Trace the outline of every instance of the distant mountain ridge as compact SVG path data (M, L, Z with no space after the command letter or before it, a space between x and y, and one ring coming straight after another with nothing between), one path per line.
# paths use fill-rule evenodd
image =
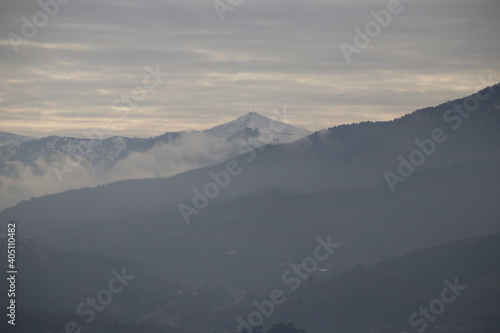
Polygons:
M406 156L415 149L415 139L426 139L434 129L450 127L443 119L443 115L456 104L463 104L467 97L437 106L422 109L392 121L382 122L368 122L339 126L316 132L291 144L268 146L259 153L256 161L251 161L250 153L246 153L235 158L241 165L245 165L245 173L231 181L231 187L222 192L224 197L246 194L280 187L305 191L358 189L376 185L387 187L383 175L388 170L396 172L399 162L398 155ZM500 144L500 84L480 91L484 93L492 90L491 96L455 131L448 130L449 140L436 148L436 153L428 157L424 164L416 169L416 173L465 162L486 159L498 161L498 148ZM120 187L123 194L117 197L116 205L125 207L128 200L139 207L156 208L193 198L192 188L201 187L212 179L208 175L210 170L218 171L223 165L214 165L213 167L189 171L170 178L154 180L133 180L106 185L105 190L112 192ZM133 194L139 190L148 194L148 200L143 196L137 197ZM87 214L99 211L94 208L81 213ZM106 211L113 209L108 201ZM98 192L105 189L104 188L92 190Z
M33 137L22 136L8 133L0 132L0 142L14 142L25 146L19 147L0 147L0 174L2 174L2 164L8 161L20 161L26 164L32 164L38 158L44 158L49 160L56 154L78 153L78 150L71 148L78 146L84 153L79 157L84 157L90 162L97 165L101 163L112 163L127 156L131 152L142 152L152 148L157 144L173 142L179 138L194 133L203 133L216 138L231 140L238 138L262 138L263 134L271 135L271 140L261 140L261 145L268 144L289 143L311 134L311 131L289 125L282 122L273 120L254 112L250 112L232 121L201 131L167 132L159 136L148 138L132 138L119 136L103 139L78 138L70 137L50 136L37 139Z
M16 144L6 144L0 147L0 197L5 196L4 191L10 188L9 193L16 193L17 197L1 201L0 210L24 199L86 186L94 186L124 179L162 177L166 177L192 169L213 165L238 155L240 150L246 147L258 147L268 144L288 143L299 139L311 133L310 131L292 126L266 117L253 111L230 122L202 131L167 132L159 136L147 138L132 138L116 136L104 139L94 139L52 136L35 139L10 134L0 135L0 139L4 138L4 142L16 142Z
M27 136L21 135L5 132L0 132L0 147L7 145L18 145L23 143L26 142L37 139L36 137Z

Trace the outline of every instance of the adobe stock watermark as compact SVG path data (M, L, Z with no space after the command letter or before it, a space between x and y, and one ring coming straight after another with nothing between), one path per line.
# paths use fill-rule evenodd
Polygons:
M133 87L128 94L123 94L118 98L114 99L110 106L117 109L116 113L118 119L125 119L130 113L130 109L138 106L140 102L145 100L149 92L155 89L163 82L163 78L171 75L167 72L162 72L158 63L154 69L149 66L146 67L147 74L145 74L140 85ZM64 147L64 151L66 155L65 164L57 162L52 163L53 169L59 182L63 182L63 175L66 173L71 173L74 169L78 167L85 161L85 157L90 153L92 145L90 144L84 145L81 140L78 145L71 145ZM109 120L100 122L100 128L89 131L85 130L82 132L85 138L92 140L101 140L99 141L93 141L97 144L102 144L105 132L113 132L112 126L113 122Z
M429 137L421 140L415 138L414 142L417 148L410 152L407 158L401 155L398 156L399 164L397 168L397 173L389 171L385 171L383 175L391 192L396 192L396 183L403 183L415 172L416 168L420 166L432 155L437 151L438 145L442 144L448 140L448 136L443 128L438 127L432 130ZM482 84L480 90L487 83L487 91L481 94L482 90L469 97L465 98L461 104L456 103L443 113L443 121L449 125L453 131L458 130L462 125L463 121L471 117L472 113L478 110L481 101L486 101L494 91L492 77L490 74L487 81L484 77L479 77Z
M187 204L183 202L178 205L178 209L185 223L190 225L192 215L199 215L201 211L208 207L211 201L220 195L222 190L228 187L232 178L239 175L243 170L242 166L235 157L224 164L224 168L216 172L210 171L208 175L212 181L208 182L200 189L196 187L192 189L194 195L191 201L192 205ZM249 163L255 160L258 151L264 149L265 145L273 142L275 135L284 129L284 125L278 121L284 122L288 119L293 118L288 115L286 105L281 112L275 108L273 112L280 121L271 120L268 127L262 129L262 137L250 138L239 144L237 150L239 155L248 155L244 160Z
M383 9L379 11L371 10L370 13L373 18L373 20L368 21L365 25L363 30L357 26L354 28L355 34L353 38L353 45L345 42L340 43L339 46L348 64L352 63L352 56L354 53L359 54L364 49L368 47L373 39L379 36L383 28L387 28L392 21L393 16L398 15L402 12L404 8L402 5L400 0L389 0L387 3L387 9Z
M342 245L332 242L330 234L324 240L320 237L315 238L318 244L314 249L313 256L304 258L300 265L293 265L292 268L284 272L281 277L282 282L287 286L290 292L294 292L299 289L302 283L313 273L319 270L319 263L328 260L335 250ZM264 322L264 318L269 318L274 312L276 306L284 303L287 299L283 290L279 289L274 289L269 293L269 298L260 302L256 300L253 303L256 310L250 313L246 316L246 320L240 316L236 319L238 326L236 332L241 332L245 329L251 332L253 327L261 326Z
M433 323L437 318L440 315L445 311L447 305L452 304L461 295L461 291L467 290L468 286L459 284L457 276L455 277L452 284L447 278L443 281L446 287L442 289L439 299L438 297L430 301L427 307L420 307L418 312L413 312L409 317L409 323L412 327L417 328L418 333L423 333L428 327L429 323ZM408 333L407 331L403 331L400 333Z
M135 276L127 275L124 266L120 273L114 269L110 272L113 276L109 281L106 288L104 288L97 292L96 297L87 297L87 299L79 304L76 309L76 313L81 317L85 317L85 323L89 324L96 318L96 312L102 312L113 300L114 296L122 292L135 278ZM79 324L73 321L70 321L65 324L65 329L63 333L79 333L83 332Z
M16 54L19 53L19 44L27 43L32 39L36 37L40 29L45 27L49 22L50 18L54 18L59 13L61 5L66 5L73 0L39 0L38 4L41 8L41 10L32 15L31 19L24 16L20 18L23 23L21 30L22 36L12 32L8 32L7 36L13 49Z
M221 22L225 20L224 15L227 12L231 12L243 2L243 0L213 0L212 4Z

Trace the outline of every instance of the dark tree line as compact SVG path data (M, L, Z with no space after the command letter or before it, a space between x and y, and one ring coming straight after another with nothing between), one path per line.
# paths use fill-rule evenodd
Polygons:
M294 327L296 326L292 323L290 323L286 324L282 323L280 324L276 324L267 330L267 333L307 333L305 330ZM240 333L265 333L264 329L262 325L256 327L254 327L251 332L246 329L242 329L244 330Z

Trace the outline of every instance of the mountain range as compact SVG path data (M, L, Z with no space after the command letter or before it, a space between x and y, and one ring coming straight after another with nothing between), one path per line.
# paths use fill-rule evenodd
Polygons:
M342 326L342 332L393 332L395 327L403 327L416 305L439 296L443 280L465 271L475 296L465 297L466 303L476 306L483 300L486 308L467 312L484 321L461 320L466 317L463 306L443 317L447 327L492 324L494 301L483 292L497 293L498 262L493 259L498 255L497 236L487 238L500 232L500 149L500 83L463 98L419 110L392 121L360 123L333 127L313 133L290 143L254 145L248 142L262 131L247 125L243 129L243 142L221 163L184 171L172 176L125 180L48 195L21 202L0 212L0 221L17 221L22 227L22 237L29 242L55 244L64 252L93 251L111 258L123 258L144 264L144 271L170 283L186 283L197 286L217 284L226 290L243 290L245 296L220 309L220 303L195 310L167 310L168 296L161 308L137 314L133 319L150 318L151 324L166 323L186 329L237 329L239 317L244 318L275 290L288 288L291 278L304 288L287 292L288 302L263 322L296 320L311 333ZM335 244L335 251L312 267L306 278L286 274L316 257L318 244ZM407 297L415 297L421 290L428 293L412 302L388 292L389 301L382 301L377 288L387 290L391 285L404 291ZM213 130L227 141L236 136L223 125ZM465 268L483 257L487 259L471 271ZM385 306L378 310L375 300ZM452 247L436 248L455 242ZM356 314L364 316L356 323ZM245 118L238 123L248 124Z
M217 164L238 154L238 150L246 149L248 146L257 147L267 144L289 143L308 135L310 131L292 126L270 118L251 112L229 122L203 131L175 132L168 132L156 137L144 138L113 137L104 139L79 138L50 136L38 139L6 133L0 134L0 181L0 194L1 199L0 210L24 199L86 186L94 186L119 180L135 178L166 177L188 170Z

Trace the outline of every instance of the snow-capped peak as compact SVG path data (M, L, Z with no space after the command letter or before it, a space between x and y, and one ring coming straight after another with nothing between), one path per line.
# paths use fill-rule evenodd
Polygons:
M241 116L234 120L214 127L204 131L207 134L222 138L229 139L237 137L246 136L256 137L264 135L272 137L272 143L286 143L293 142L312 133L308 130L296 127L279 121L273 120L267 117L254 112L250 112L242 116Z

